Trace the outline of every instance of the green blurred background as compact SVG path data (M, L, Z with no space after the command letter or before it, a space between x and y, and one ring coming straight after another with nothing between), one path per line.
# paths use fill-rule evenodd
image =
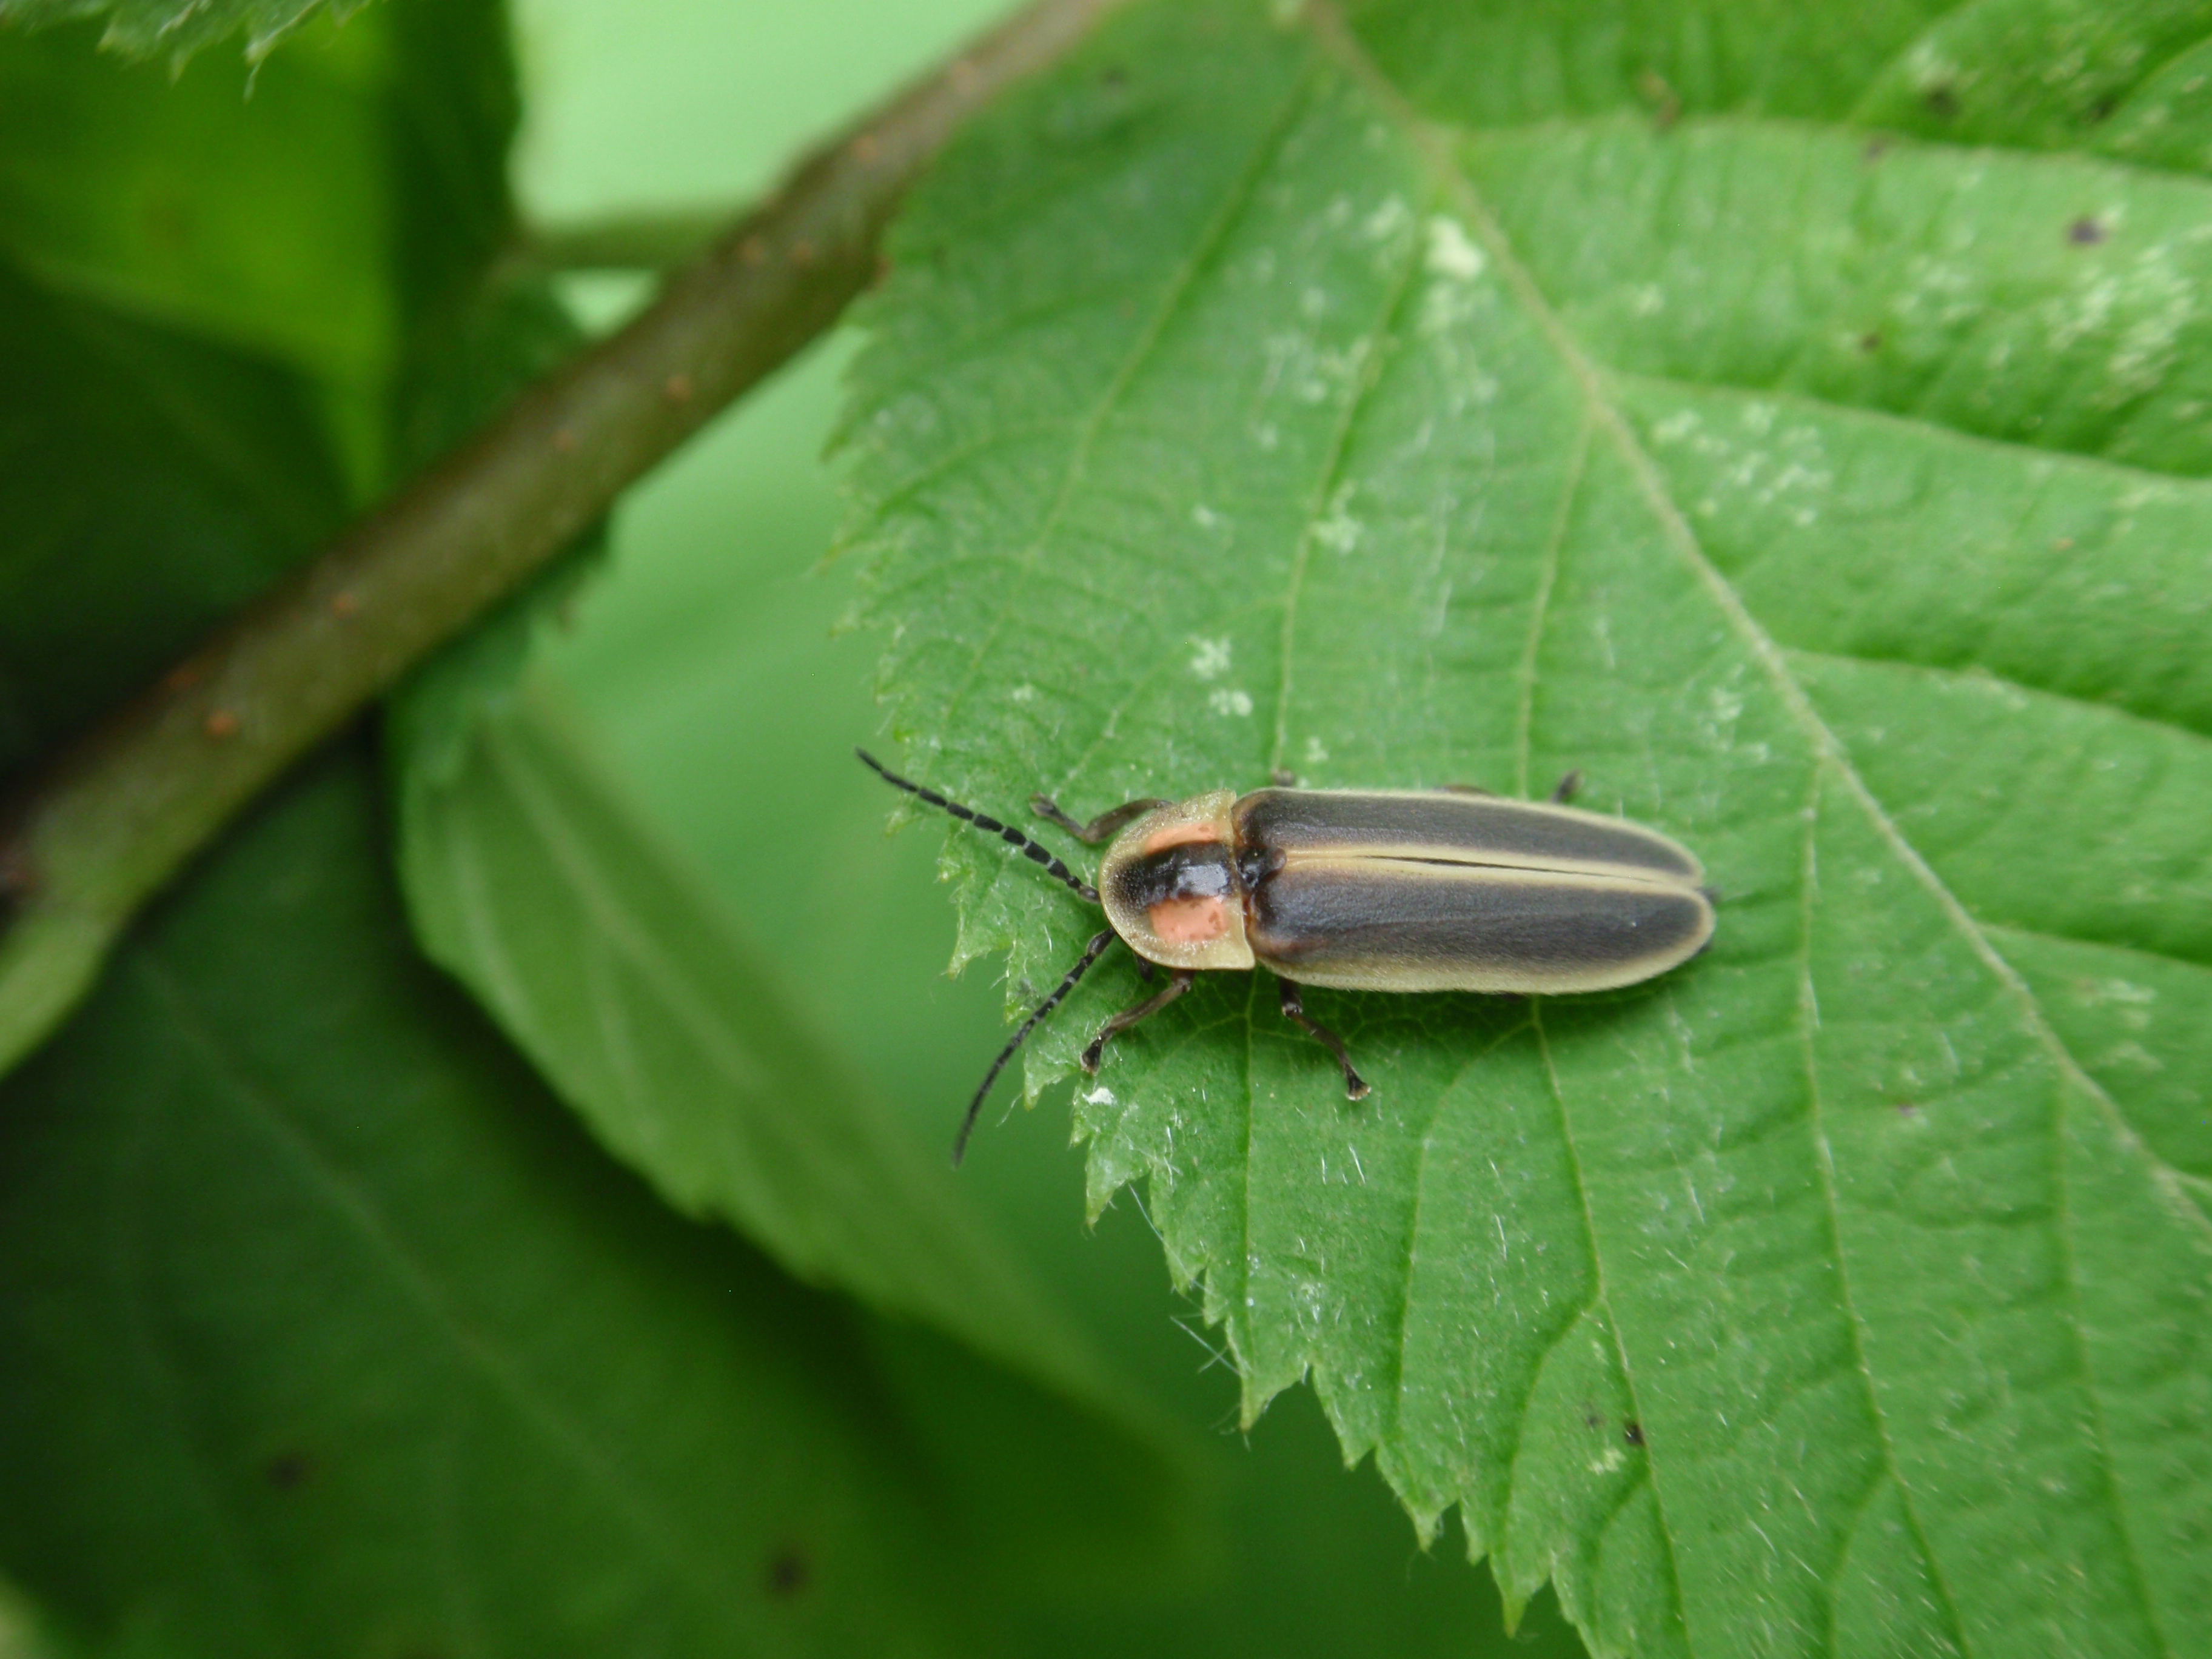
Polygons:
M969 1091L1004 1035L1001 983L986 967L948 981L954 919L933 871L941 838L933 826L886 838L890 794L851 759L854 743L880 741L871 637L837 628L853 599L849 572L825 558L838 517L836 473L822 458L853 338L836 336L724 418L621 504L611 560L537 658L538 688L565 703L650 823L720 900L735 927L786 969L793 1002L868 1075L932 1156L942 1156ZM1499 1647L1502 1614L1486 1570L1470 1569L1455 1529L1427 1553L1371 1468L1348 1474L1311 1393L1284 1395L1248 1436L1237 1430L1237 1384L1190 1300L1175 1295L1139 1201L1125 1193L1094 1230L1084 1225L1080 1154L1068 1146L1064 1097L1010 1116L1002 1085L962 1175L1037 1273L1169 1416L1189 1426L1209 1474L1219 1551L1203 1583L1036 1632L1039 1653L1146 1648L1218 1655L1470 1654ZM515 0L526 107L516 180L526 214L556 230L607 216L741 203L769 182L796 150L933 60L999 9L975 0L665 0L647 8L602 0ZM605 327L645 295L641 279L610 275L568 278L566 295L586 325ZM1528 1611L1512 1651L1578 1653L1547 1595Z

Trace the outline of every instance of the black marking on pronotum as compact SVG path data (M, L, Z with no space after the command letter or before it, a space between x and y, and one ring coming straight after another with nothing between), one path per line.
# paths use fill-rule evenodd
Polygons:
M1714 897L1696 857L1658 831L1566 805L1581 779L1571 771L1545 803L1508 799L1463 785L1428 791L1310 791L1279 785L1241 796L1225 788L1179 801L1142 798L1080 823L1038 794L1031 811L1090 845L1109 842L1094 888L1027 835L893 773L861 750L860 758L896 787L1000 837L1105 913L1109 924L995 1059L963 1118L953 1155L957 1164L985 1097L1007 1061L1118 936L1146 963L1170 969L1169 984L1106 1022L1080 1056L1085 1070L1096 1073L1109 1041L1186 994L1198 971L1268 968L1281 980L1281 1012L1330 1050L1352 1100L1369 1092L1340 1036L1305 1014L1300 988L1546 994L1618 988L1665 973L1704 949L1714 931Z

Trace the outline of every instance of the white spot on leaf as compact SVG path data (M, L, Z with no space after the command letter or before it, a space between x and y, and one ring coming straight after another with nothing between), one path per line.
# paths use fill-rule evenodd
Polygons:
M1371 212L1362 224L1361 234L1368 241L1379 242L1393 237L1409 223L1412 216L1411 210L1403 200L1395 193L1387 198Z
M1428 221L1425 266L1431 273L1459 281L1471 281L1480 275L1487 264L1483 252L1457 221L1440 213Z
M1231 641L1227 638L1194 637L1190 642L1194 651L1189 664L1190 672L1198 679L1209 681L1218 678L1230 669L1231 659Z

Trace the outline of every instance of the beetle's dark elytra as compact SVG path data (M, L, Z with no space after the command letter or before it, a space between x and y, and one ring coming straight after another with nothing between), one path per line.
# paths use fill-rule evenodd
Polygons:
M1633 873L1679 883L1702 878L1698 861L1671 840L1637 824L1572 808L1456 792L1333 792L1265 789L1243 797L1236 805L1235 826L1239 840L1288 856L1308 853L1510 866L1554 871L1581 869Z
M1709 928L1709 908L1694 890L1656 883L1596 876L1558 878L1538 888L1516 872L1476 866L1425 866L1383 860L1316 859L1291 863L1253 893L1247 933L1256 959L1304 983L1357 988L1391 981L1388 988L1522 991L1538 981L1553 992L1612 988L1663 972L1701 944Z
M1579 775L1571 773L1548 803L1514 800L1456 786L1433 791L1308 791L1279 785L1240 797L1223 789L1176 802L1146 798L1079 823L1043 795L1031 798L1035 812L1091 844L1111 838L1094 887L1024 833L895 774L861 750L860 758L895 786L1005 839L1106 914L1110 925L1006 1045L970 1104L955 1146L955 1163L998 1072L1115 939L1172 973L1168 986L1105 1024L1082 1055L1092 1071L1111 1037L1177 999L1200 970L1269 968L1282 980L1282 1012L1331 1049L1354 1100L1369 1091L1336 1035L1304 1015L1299 985L1400 992L1458 991L1561 994L1612 988L1646 981L1685 962L1710 942L1716 918L1697 858L1659 831L1564 804Z

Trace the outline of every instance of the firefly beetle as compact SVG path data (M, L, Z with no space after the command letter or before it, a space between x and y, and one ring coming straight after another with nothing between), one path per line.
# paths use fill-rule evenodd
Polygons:
M1140 798L1080 823L1042 793L1030 798L1032 811L1091 846L1108 842L1095 888L1024 832L893 773L862 750L858 757L895 787L1005 840L1107 915L1109 923L994 1060L964 1116L953 1151L957 1165L985 1098L1004 1065L1118 936L1147 964L1170 970L1166 987L1105 1022L1080 1058L1094 1074L1107 1042L1182 996L1200 970L1269 968L1278 977L1282 1012L1330 1049L1354 1101L1369 1092L1340 1037L1304 1012L1301 985L1395 992L1571 993L1621 988L1666 973L1705 947L1716 921L1699 860L1670 838L1642 826L1566 805L1580 778L1571 772L1546 803L1514 800L1461 785L1428 791L1311 791L1279 785L1241 796L1225 788L1178 801Z

